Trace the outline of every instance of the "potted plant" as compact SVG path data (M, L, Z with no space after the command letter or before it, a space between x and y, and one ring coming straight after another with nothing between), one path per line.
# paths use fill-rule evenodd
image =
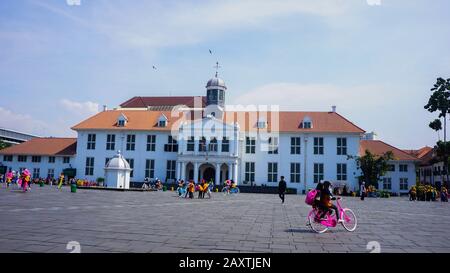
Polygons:
M98 185L98 186L103 187L104 185L104 181L106 180L102 177L98 177L96 181Z

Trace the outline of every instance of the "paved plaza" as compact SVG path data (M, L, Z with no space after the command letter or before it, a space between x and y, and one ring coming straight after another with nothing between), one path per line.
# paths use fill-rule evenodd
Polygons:
M375 199L368 198L363 202L356 198L347 197L343 201L343 205L353 209L359 220L358 230L350 234L340 226L323 234L315 234L306 225L306 215L311 208L304 203L304 196L288 195L286 203L282 205L277 195L261 194L241 194L237 196L225 196L215 192L211 199L183 199L176 197L175 192L126 192L91 190L80 190L76 193L70 193L68 186L59 191L56 187L33 187L31 192L23 193L18 190L5 189L3 184L0 193L0 252L71 252L65 248L70 241L80 242L82 253L92 252L247 252L367 252L367 242L376 241L380 244L381 252L450 252L450 207L449 203L410 202L405 198Z

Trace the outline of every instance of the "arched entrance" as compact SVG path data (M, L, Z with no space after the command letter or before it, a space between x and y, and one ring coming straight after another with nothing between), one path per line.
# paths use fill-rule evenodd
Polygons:
M203 179L206 181L215 181L215 177L216 173L215 167L211 164L207 164L209 163L205 164L202 164L199 169L199 176L200 180Z
M202 176L205 181L209 181L213 180L214 182L215 178L215 169L211 167L209 167L205 169Z
M185 175L186 177L182 179L193 180L194 178L194 166L193 164L189 162L186 166L186 170Z

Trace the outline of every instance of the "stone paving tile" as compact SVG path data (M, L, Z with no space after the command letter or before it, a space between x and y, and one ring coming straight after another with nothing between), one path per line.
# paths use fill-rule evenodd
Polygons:
M405 198L375 199L369 198L363 202L356 198L344 198L343 203L354 211L358 218L358 229L350 234L340 226L321 234L315 234L306 225L306 216L311 208L304 204L304 196L289 195L283 206L276 195L241 194L232 198L214 193L211 200L191 200L176 198L173 192L122 192L79 190L75 195L65 188L61 191L48 187L34 187L32 191L25 194L0 189L0 229L2 233L0 240L0 252L70 252L66 248L68 241L78 241L81 245L82 252L209 252L245 252L321 253L328 252L368 252L366 246L369 241L380 242L382 252L399 252L403 253L426 252L450 253L450 234L442 231L447 229L450 223L449 205L436 202L410 202ZM203 218L199 218L198 209L207 208L202 212Z

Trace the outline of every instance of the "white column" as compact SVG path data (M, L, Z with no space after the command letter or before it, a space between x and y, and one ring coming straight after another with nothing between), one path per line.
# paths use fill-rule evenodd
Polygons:
M186 178L186 173L185 175L186 168L186 164L185 162L181 162L181 178L179 178L185 180Z
M196 162L194 164L194 182L197 183L199 179L198 174L199 168L199 164L200 163Z
M221 164L220 163L216 163L216 167L215 180L215 185L220 185L222 181L221 180L220 173L221 169L220 171Z
M233 176L233 170L232 165L231 163L227 163L228 170L228 174L226 178L227 179L231 179Z
M177 161L176 164L176 173L175 177L177 181L178 180L180 179L180 162Z
M238 165L237 163L233 163L233 180L237 185L238 183Z

